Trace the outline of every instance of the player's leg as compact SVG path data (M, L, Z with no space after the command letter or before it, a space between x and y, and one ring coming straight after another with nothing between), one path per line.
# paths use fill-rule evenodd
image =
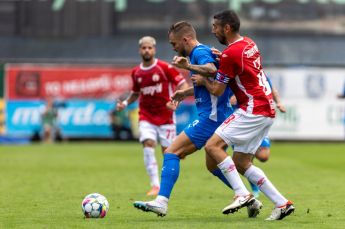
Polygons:
M159 216L165 216L167 213L169 199L173 188L178 178L180 170L180 159L193 152L196 151L196 147L184 132L178 135L171 145L167 148L164 154L163 164L161 176L160 190L158 195L155 200L147 202L139 201L135 201L134 204L135 207L144 211L154 212Z
M237 136L242 144L235 144L234 151L233 159L239 172L245 176L250 182L257 184L262 192L274 203L276 207L274 211L269 219L281 219L293 212L294 208L291 202L286 199L274 186L267 177L263 171L259 168L252 164L252 157L258 148L262 140L267 134L269 129L273 122L272 119L260 116L256 117L248 117L246 116L242 122L242 126L245 126L247 130L245 134ZM279 210L280 214L276 214Z
M256 160L257 158L260 162L264 162L268 161L270 154L270 149L271 145L270 140L268 136L266 136L263 140L259 148L255 154Z
M161 184L159 193L157 197L154 201L147 202L135 201L134 206L143 210L148 211L155 212L157 215L162 216L166 215L168 203L172 190L178 178L180 169L180 159L185 157L190 154L203 147L207 140L212 134L215 128L216 127L209 127L215 124L208 119L199 119L201 120L196 120L191 124L180 134L177 137L169 147L165 151L164 155L163 166L161 176Z
M48 124L44 124L43 131L43 136L44 142L51 142L51 126Z
M269 158L270 154L270 140L268 136L266 136L263 140L259 148L256 152L255 154L255 158L262 162L266 162ZM260 190L258 186L248 180L249 183L251 187L253 195L257 198L258 198L260 194Z
M223 128L223 123L217 130L215 134L210 138L206 144L205 149L207 153L212 159L216 161L218 167L222 172L224 176L227 180L233 189L235 193L235 198L234 202L230 204L230 205L223 209L223 214L227 214L235 212L239 209L252 203L256 200L254 198L246 188L241 179L234 163L231 157L228 156L225 149L228 145L217 133L220 128Z
M207 151L206 153L206 166L209 172L211 173L224 183L227 186L232 189L231 185L230 184L222 172L218 167L216 161L211 158L210 155L207 154Z
M155 154L155 148L157 140L157 126L156 126L145 121L140 121L139 124L139 129L140 135L139 139L143 146L144 163L148 176L149 174L151 188L147 193L147 195L157 195L159 188L160 183L159 178L158 166Z
M151 188L147 193L148 196L154 196L158 194L159 190L160 183L159 178L159 173L157 160L155 154L155 149L156 143L154 140L150 139L146 139L143 143L144 161L145 166L148 176L149 174Z
M213 175L217 177L226 185L230 188L232 189L232 188L230 184L222 172L217 166L217 164L206 152L206 164L207 168ZM247 206L248 217L253 218L254 218L260 213L260 209L261 209L263 205L262 204L259 200L255 199L255 201Z
M164 170L162 170L161 183L161 190L158 196L163 196L169 199L172 189L177 179L178 175L179 174L175 174L179 171L179 163L180 159L185 157L190 154L203 147L208 139L212 134L219 124L207 119L200 118L199 120L196 120L185 129L166 150L164 154L164 160L163 164Z

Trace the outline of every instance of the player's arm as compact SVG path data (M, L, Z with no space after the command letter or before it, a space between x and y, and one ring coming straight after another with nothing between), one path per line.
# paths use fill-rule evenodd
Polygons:
M183 96L185 92L185 91L189 91L190 87L186 81L184 81L178 85L177 88L177 89L174 94L171 98L171 100L166 104L167 108L173 111L175 111L177 108L180 102L181 101L186 97ZM182 97L179 97L183 99L182 100L178 101L177 99L173 99L174 95L176 97L178 97L178 91L181 91L182 93Z
M344 87L343 93L341 93L337 94L337 98L342 99L344 99L345 97L345 84Z
M223 94L227 86L227 84L226 83L222 83L216 80L212 81L206 78L199 75L193 75L191 78L194 83L198 86L204 85L207 89L212 95L219 96Z
M188 81L184 81L184 82L178 85L177 84L177 89L175 90L186 90L190 88L190 87L187 82Z
M266 76L268 82L270 87L271 87L273 99L275 103L277 108L278 108L280 112L285 113L286 111L285 105L282 102L280 98L280 96L278 91L273 85L269 77Z
M118 100L116 106L116 110L119 111L123 110L125 108L130 104L137 100L139 97L139 92L136 92L132 91L128 97L126 97L128 98L122 101Z
M179 102L183 101L186 97L191 96L195 95L194 94L194 88L192 87L187 87L187 88L179 90L176 90L172 96L171 97L172 100L179 103Z
M273 100L275 101L276 105L276 106L279 110L280 112L285 113L286 111L285 105L282 102L280 98L280 96L278 90L274 87L272 85L271 89L272 87L272 92Z
M196 73L206 77L214 77L217 71L217 69L214 63L208 63L201 65L192 65L186 57L176 56L173 58L172 65L174 65L176 67L184 69L195 72Z

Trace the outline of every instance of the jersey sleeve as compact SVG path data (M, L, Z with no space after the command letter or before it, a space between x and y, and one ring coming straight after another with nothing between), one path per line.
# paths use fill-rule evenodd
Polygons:
M235 78L240 72L239 73L240 66L239 62L241 62L241 57L235 54L229 54L231 53L224 51L226 52L223 52L220 58L219 68L217 72L216 79L216 80L225 84L229 84L230 79Z
M134 92L138 92L140 91L140 87L138 83L137 82L135 75L136 69L133 69L131 74L132 82L132 91Z

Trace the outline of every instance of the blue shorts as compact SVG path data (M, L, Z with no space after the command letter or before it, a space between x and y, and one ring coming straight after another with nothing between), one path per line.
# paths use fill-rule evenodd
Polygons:
M198 118L200 119L195 120L184 129L185 133L192 142L197 148L197 149L201 149L206 143L209 138L213 135L215 131L222 123L223 122L216 122L211 120L207 118Z
M263 140L260 146L261 147L270 148L271 144L270 145L270 140L268 136L266 136Z

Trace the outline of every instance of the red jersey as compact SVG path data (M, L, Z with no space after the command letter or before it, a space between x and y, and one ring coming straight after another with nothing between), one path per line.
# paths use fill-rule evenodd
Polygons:
M270 86L262 67L260 51L255 43L250 38L242 37L242 38L229 45L222 53L216 79L221 82L228 84L231 88L236 97L240 109L244 110L247 114L261 115L269 117L275 117L275 112L273 99Z
M140 93L139 104L139 121L144 120L156 125L171 124L175 123L172 110L167 109L166 104L169 101L175 87L185 82L184 77L174 68L169 64L161 60L155 59L154 64L148 67L145 67L141 64L133 69L132 74L133 86L132 91Z

